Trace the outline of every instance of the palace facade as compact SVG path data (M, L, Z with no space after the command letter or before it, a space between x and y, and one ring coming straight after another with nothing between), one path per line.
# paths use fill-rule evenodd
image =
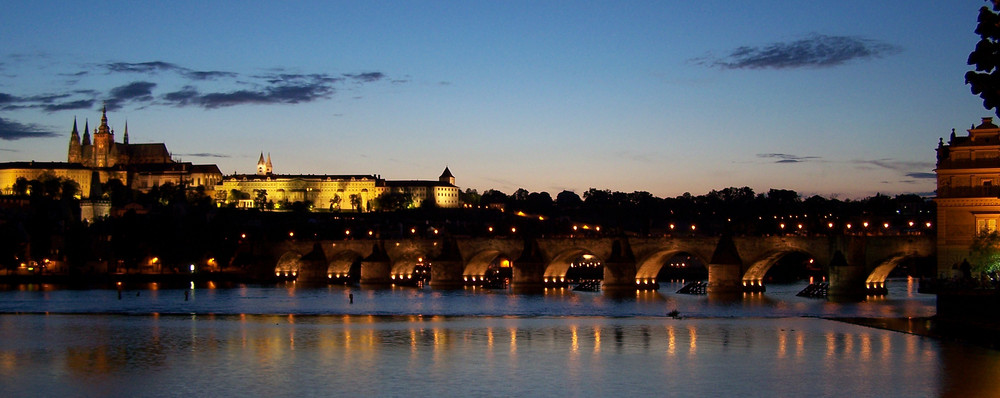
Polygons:
M79 197L88 200L92 185L107 182L112 179L118 179L126 186L145 192L157 186L169 183L191 187L204 186L208 192L222 180L222 174L216 165L195 165L191 163L174 161L164 143L130 144L127 122L121 142L115 142L115 132L109 125L105 107L102 112L100 125L94 129L92 137L87 121L81 138L75 118L73 123L66 162L16 162L0 163L0 193L14 194L14 186L19 178L37 180L47 175L75 181L80 186Z
M937 233L938 269L939 277L946 277L969 257L971 245L979 233L996 231L1000 222L1000 127L994 124L992 117L984 117L979 126L973 125L968 131L968 136L957 136L953 129L947 145L941 139L937 148L937 194L935 200L937 208Z
M238 207L255 207L257 198L263 192L268 202L281 203L307 202L312 204L315 209L325 209L337 211L370 211L376 207L375 202L381 195L391 192L409 193L411 198L410 207L419 207L432 200L435 206L443 208L456 208L460 206L459 197L459 189L455 184L455 178L447 167L437 180L408 180L388 181L375 174L369 175L292 175L274 174L270 154L265 158L262 152L257 165L257 174L236 174L224 177L220 185L216 187L217 201L221 204L236 203Z

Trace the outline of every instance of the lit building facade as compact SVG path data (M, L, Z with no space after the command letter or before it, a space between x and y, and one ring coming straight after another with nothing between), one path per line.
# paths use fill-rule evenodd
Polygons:
M431 200L438 208L459 208L459 189L455 184L455 178L447 167L437 181L427 180L387 181L376 175L294 175L274 174L270 154L265 158L262 152L257 165L256 174L237 174L224 177L220 185L216 186L216 199L221 204L235 203L239 207L253 207L257 205L256 199L262 191L266 193L266 201L275 203L280 207L282 203L307 202L312 204L314 209L325 209L335 211L370 211L377 208L376 201L380 196L388 192L410 193L412 201L409 207L419 207Z
M938 271L939 277L949 277L958 265L969 257L970 247L977 235L983 232L996 231L1000 222L1000 127L994 124L992 118L986 117L978 127L974 125L968 131L968 136L957 136L953 129L947 145L942 138L937 148L937 194L935 200L937 208L937 231Z
M154 187L168 183L192 187L203 186L209 193L222 179L222 174L216 165L196 165L185 162L174 162L164 143L130 144L127 123L121 142L115 142L114 130L109 126L105 107L102 112L100 125L93 130L93 137L89 129L89 122L85 124L82 138L75 119L72 128L68 150L67 162L16 162L0 163L0 194L13 194L17 179L36 180L48 175L75 181L80 187L79 196L87 198L94 183L105 183L112 179L118 179L125 185L145 193Z

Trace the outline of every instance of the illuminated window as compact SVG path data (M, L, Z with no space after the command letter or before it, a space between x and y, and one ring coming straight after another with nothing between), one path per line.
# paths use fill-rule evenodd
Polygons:
M997 231L998 219L1000 219L1000 214L976 214L976 232L977 234L985 232L986 233Z

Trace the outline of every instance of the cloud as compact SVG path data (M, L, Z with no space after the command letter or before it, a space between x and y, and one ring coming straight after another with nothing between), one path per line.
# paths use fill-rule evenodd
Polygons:
M303 102L310 102L318 99L327 98L335 91L332 87L321 85L290 85L269 87L261 90L237 90L237 91L200 94L196 91L189 89L168 94L163 98L179 106L196 105L209 109L247 104L293 104Z
M887 169L903 172L910 172L911 170L918 169L928 170L933 169L934 165L932 162L897 161L889 159L879 159L875 160L859 160L855 161L856 164L864 166L865 165L871 165Z
M365 82L373 82L378 81L386 77L382 72L364 72L366 73L350 74L343 74L343 76L347 77L356 81Z
M230 158L230 155L211 153L190 153L188 154L174 154L180 156L197 157L204 158Z
M23 124L18 122L0 118L0 140L10 141L31 138L46 138L60 136L55 132L49 131L36 125L28 124Z
M911 173L907 173L906 176L911 178L918 179L936 179L937 177L938 176L934 173L922 172L915 172Z
M328 98L336 92L335 84L341 82L342 79L324 74L274 74L256 77L264 80L267 84L261 87L223 92L201 93L193 86L186 86L180 90L166 94L161 98L168 103L177 106L199 106L210 109L247 104L291 104L307 102Z
M92 109L92 108L96 100L91 99L89 100L80 100L42 106L42 109L48 112L52 112L64 110L85 109Z
M759 154L755 155L759 158L772 159L777 159L774 163L797 163L804 162L816 159L820 159L820 157L814 156L800 156L788 154L778 153L767 153L763 154Z
M812 67L829 67L841 65L851 60L877 58L895 54L901 51L900 47L883 42L851 36L833 36L817 34L812 34L802 39L790 42L779 42L761 46L741 46L731 51L728 56L720 57L709 56L693 60L698 64L727 69L778 69Z
M147 102L153 100L152 89L156 87L156 83L141 81L137 81L122 86L116 87L110 90L110 96L107 100L106 105L109 110L116 110L121 108L124 103L129 102Z
M149 106L192 106L210 109L250 104L291 104L306 103L330 98L348 83L353 83L349 88L353 90L359 85L379 82L402 83L407 81L390 79L385 73L378 71L351 73L296 73L281 67L269 68L263 74L248 74L226 71L204 71L191 69L174 63L156 60L145 62L108 62L88 65L118 80L119 86L106 90L95 90L84 85L96 78L107 79L91 71L74 69L53 75L73 78L68 82L70 89L60 94L43 93L19 96L0 92L0 111L10 111L22 109L39 109L50 112L91 108L103 101L108 110L117 110L129 105L141 108ZM119 77L137 74L144 78L121 81Z
M110 72L123 73L135 73L152 75L161 72L174 72L193 80L210 80L218 78L235 78L238 74L234 72L218 71L198 71L176 65L172 63L161 61L151 61L138 63L116 62L108 63L101 65Z

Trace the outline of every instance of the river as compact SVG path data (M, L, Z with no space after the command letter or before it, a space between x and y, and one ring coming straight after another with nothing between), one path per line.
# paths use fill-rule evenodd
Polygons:
M467 289L451 291L410 288L371 289L340 286L216 286L212 283L175 287L148 285L81 290L42 285L16 285L0 293L0 396L456 396L738 396L991 396L1000 391L1000 352L975 346L838 322L823 317L879 317L920 319L934 314L934 296L918 294L913 279L890 280L888 296L859 303L836 303L794 296L803 284L769 286L768 292L726 301L674 293L681 285L665 283L661 291L620 295L552 289L536 294L517 294L502 290Z

